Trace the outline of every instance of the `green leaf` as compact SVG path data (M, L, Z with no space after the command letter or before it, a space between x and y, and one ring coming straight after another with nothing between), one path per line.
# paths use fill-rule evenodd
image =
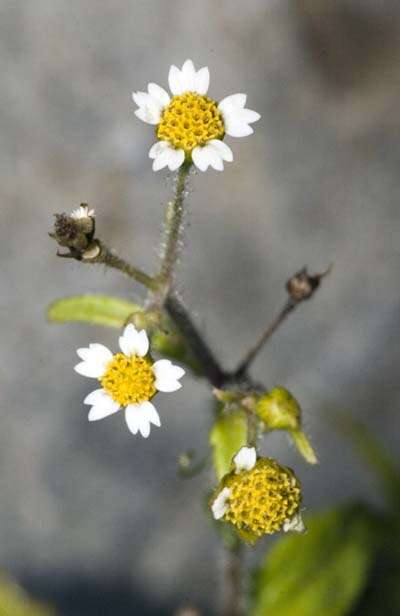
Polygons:
M119 328L123 327L126 322L133 313L142 310L140 306L132 302L112 297L97 295L86 295L82 296L72 296L57 300L50 304L47 312L47 316L50 321L59 323L74 322L84 322L111 327Z
M233 457L242 446L246 445L247 439L247 421L245 412L241 411L237 411L219 416L212 428L210 432L210 443L213 449L213 460L216 474L219 481L224 475L230 471L231 462Z
M273 547L255 577L251 616L342 616L349 613L366 584L370 568L377 544L377 532L376 519L362 506L337 510L333 510L307 519L308 534L300 535L288 535L281 538Z

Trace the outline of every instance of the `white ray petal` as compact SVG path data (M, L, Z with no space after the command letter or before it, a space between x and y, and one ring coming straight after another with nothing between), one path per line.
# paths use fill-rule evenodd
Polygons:
M95 421L100 420L119 411L120 407L119 403L115 401L109 396L106 393L107 400L105 396L102 402L100 401L93 405L88 414L88 421Z
M159 415L154 405L150 401L145 401L139 405L142 413L147 419L149 422L157 427L161 427L161 423Z
M170 67L168 79L170 91L175 95L182 94L184 90L183 87L183 82L181 72L174 64Z
M236 137L238 138L247 136L252 135L254 131L252 127L248 124L244 123L233 122L225 120L225 131L228 136Z
M254 447L242 447L236 455L234 456L233 461L235 468L235 472L238 473L242 471L246 471L250 470L255 466L256 462L256 451Z
M86 348L81 348L76 351L78 355L83 361L77 364L74 369L77 373L90 378L99 378L104 374L107 365L111 360L113 356L110 350L102 344L93 343Z
M218 149L208 144L202 147L199 146L193 149L192 154L192 159L195 165L202 171L206 171L209 166L210 166L219 171L222 171L224 167L223 165L223 161Z
M157 411L152 404L148 402L146 402L139 404L131 404L126 407L125 418L129 429L134 435L139 431L144 438L148 437L150 433L151 423L157 426L161 425Z
M225 487L218 495L212 504L211 509L212 509L213 517L218 520L222 518L229 509L229 505L228 500L231 494L231 490L229 488Z
M155 158L153 164L153 170L157 171L167 166L172 171L173 171L180 167L184 161L185 155L184 151L181 149L174 149L168 143L168 147L165 147Z
M195 77L194 89L198 94L203 95L207 93L209 86L210 76L208 67L204 67L198 70Z
M218 108L222 113L230 111L234 109L243 109L246 103L247 95L242 93L238 93L236 94L230 95L221 100L218 106Z
M170 171L174 171L180 167L183 163L185 158L185 153L183 149L176 149L170 148L169 153L168 166L170 170Z
M220 156L224 161L231 162L233 161L233 154L231 149L227 144L222 141L218 139L213 139L208 142L208 145L212 145L219 152Z
M165 141L158 141L150 148L149 153L149 158L154 159L158 157L165 149L170 148L170 146L169 142Z
M185 91L191 92L195 90L195 82L196 72L192 60L188 59L183 65L181 71L182 85Z
M119 345L122 352L128 356L133 355L137 355L141 357L145 356L147 354L149 347L149 342L147 334L145 330L137 331L133 324L128 324L125 328L123 334L119 338Z
M176 380L181 378L185 375L185 370L179 366L173 364L170 360L163 359L156 361L153 365L153 371L157 379L158 378L163 378L167 379L170 378Z
M240 121L248 124L253 123L257 121L261 118L261 115L257 112L250 109L242 109L236 112L237 116L237 117Z
M153 125L158 125L161 119L161 114L159 110L155 109L143 108L139 108L134 112L137 117L144 122Z
M155 386L158 391L166 393L171 393L177 391L181 389L182 385L178 380L157 378L154 383Z
M290 531L294 532L303 533L306 531L306 527L302 518L301 513L297 512L290 520L286 520L283 526L283 528L284 532L288 532Z
M148 83L148 91L150 95L159 105L162 108L166 107L170 102L170 96L162 87L157 84L153 83Z

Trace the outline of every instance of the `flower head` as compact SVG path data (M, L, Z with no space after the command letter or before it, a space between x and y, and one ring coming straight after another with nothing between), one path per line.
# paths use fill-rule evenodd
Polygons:
M281 466L274 460L270 458L257 458L255 448L242 447L233 459L233 471L223 478L211 504L212 513L215 519L221 519L231 523L240 531L250 533L256 537L260 537L265 534L271 534L280 530L301 532L305 530L300 514L301 494L301 488L299 482L291 469Z
M86 348L81 348L76 351L82 361L75 366L75 371L84 376L98 379L102 387L95 390L85 398L84 403L92 407L89 412L89 421L95 421L117 412L121 408L125 408L125 417L129 430L134 434L140 433L145 438L149 437L151 424L159 427L161 424L158 412L150 400L159 392L173 392L181 388L180 378L184 375L185 371L181 368L164 359L153 362L149 352L149 341L145 330L137 331L133 324L128 324L119 340L119 345L121 352L114 354L104 345L95 343Z
M224 167L224 161L230 162L234 159L231 149L223 142L224 136L242 137L252 134L253 130L250 124L258 120L261 116L256 112L245 108L246 94L235 94L227 97L218 103L207 96L210 78L208 68L204 67L196 71L192 61L187 59L180 70L172 64L169 73L169 86L172 97L161 87L154 83L149 83L147 92L133 92L133 99L138 108L135 112L136 116L143 121L156 126L156 136L158 140L149 150L149 157L153 159L153 171L167 167L172 171L178 169L186 160L194 163L202 172L210 166L217 170L222 171Z

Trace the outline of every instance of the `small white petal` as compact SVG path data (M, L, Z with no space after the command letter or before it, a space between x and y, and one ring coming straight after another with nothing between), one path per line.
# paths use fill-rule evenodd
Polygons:
M246 103L247 95L242 93L238 93L233 95L228 96L221 100L217 108L222 112L220 113L228 112L235 109L243 109Z
M138 107L145 107L148 100L148 95L146 92L138 91L132 93L132 98Z
M252 127L245 123L240 123L228 121L225 121L225 131L228 136L236 137L238 138L247 136L252 135L254 131Z
M100 420L117 412L121 408L118 402L114 401L109 397L108 403L105 402L94 404L90 410L88 414L88 421L96 421Z
M213 139L208 142L208 145L212 145L219 152L220 156L224 161L231 162L233 161L233 154L231 148L226 144L222 141L218 139Z
M112 398L107 394L103 388L101 388L93 391L86 396L84 400L84 404L90 405L94 405L103 401L104 401L106 396L108 396L112 401Z
M72 211L71 216L72 219L78 220L83 219L89 217L93 217L95 212L94 209L89 209L87 205L81 205L80 207Z
M210 166L219 171L223 171L223 161L218 149L208 144L202 147L199 146L193 149L192 154L192 159L195 165L202 171L206 171L209 165Z
M149 346L149 341L145 330L137 331L133 324L127 324L121 337L119 337L119 345L122 352L127 356L134 355L141 357L145 356L148 352Z
M207 93L209 86L210 76L208 67L204 67L197 71L195 78L194 91L201 95L205 95Z
M219 494L214 501L211 507L214 518L218 520L222 518L228 510L229 508L228 500L231 494L231 490L229 488L225 487Z
M166 107L170 102L170 97L168 93L164 89L158 85L154 83L148 83L148 91L150 95L159 105L162 108Z
M161 114L159 110L153 109L149 109L139 108L134 112L137 117L144 122L154 125L159 124L161 118Z
M256 451L254 447L242 447L236 455L234 456L233 461L235 468L235 472L238 473L242 471L246 471L250 470L255 466L256 462Z
M261 116L258 112L248 109L242 109L237 114L239 119L243 122L248 124L253 123L257 121L261 118Z
M167 166L168 166L171 171L175 170L183 164L185 155L183 149L174 149L168 143L168 147L165 147L155 158L153 164L153 170L157 171Z
M173 64L170 68L168 79L169 85L170 91L171 89L172 94L177 95L184 93L181 71Z
M180 167L183 163L185 158L185 153L183 149L172 149L172 147L169 151L168 166L170 170L170 171L174 171Z
M126 407L125 418L129 429L134 435L139 431L144 438L148 437L150 433L150 427L151 423L157 426L161 425L157 411L152 404L148 402L146 402L139 404L131 404Z
M81 348L76 351L78 355L83 361L75 366L74 369L77 373L90 378L100 378L105 372L107 364L109 363L113 356L110 350L102 344L93 343L87 348Z
M283 526L283 528L284 532L288 532L290 531L294 532L303 533L306 531L306 527L304 523L302 518L301 513L296 513L290 520L286 520Z
M171 393L177 391L181 389L182 385L178 380L166 379L157 378L154 383L154 385L158 391L165 393Z
M156 361L153 365L153 371L157 379L158 378L171 378L175 380L182 378L185 374L185 370L179 366L173 364L170 360L163 359Z
M149 153L149 158L154 159L158 157L165 149L170 148L170 146L169 142L165 141L158 141L150 148Z
M195 90L195 82L196 72L192 60L188 59L190 60L186 60L182 67L181 72L182 84L184 91L188 91L190 92Z
M139 405L142 413L147 419L150 423L160 428L161 424L159 415L156 409L152 403L147 400Z

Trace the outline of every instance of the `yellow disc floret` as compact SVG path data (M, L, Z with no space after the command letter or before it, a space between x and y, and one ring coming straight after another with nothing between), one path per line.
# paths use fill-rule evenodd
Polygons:
M299 481L291 470L278 464L275 460L268 458L260 458L251 470L237 473L233 472L223 480L223 486L230 489L229 504L223 520L230 522L240 530L247 530L259 537L265 534L271 534L282 529L285 522L289 520L298 512L301 501L301 489Z
M99 380L104 390L117 402L122 406L143 402L152 398L156 394L156 389L154 384L155 378L152 368L152 364L149 359L133 355L129 357L121 353L117 353L109 363L104 374Z
M156 131L157 138L162 141L168 141L173 147L184 150L187 155L197 146L204 146L210 139L221 139L224 135L224 125L222 116L215 101L206 96L191 92L180 95L174 96L169 104L165 109Z

